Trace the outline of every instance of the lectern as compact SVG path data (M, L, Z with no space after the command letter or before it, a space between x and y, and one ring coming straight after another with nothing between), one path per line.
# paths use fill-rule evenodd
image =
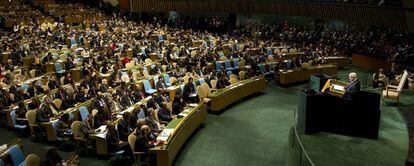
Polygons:
M300 133L305 134L310 134L317 133L322 131L345 135L374 139L378 139L378 134L380 118L380 94L362 91L352 94L351 98L344 98L341 89L342 83L336 80L328 80L326 84L332 84L327 86L326 93L315 91L313 89L309 90L303 90L300 92L299 99L297 117L297 127Z

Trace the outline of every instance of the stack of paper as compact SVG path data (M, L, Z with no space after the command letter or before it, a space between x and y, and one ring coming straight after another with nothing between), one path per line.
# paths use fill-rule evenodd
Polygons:
M171 135L174 130L175 129L164 129L161 133L157 138L158 141L164 141L164 142L168 140L169 136Z
M197 107L198 104L194 103L190 103L189 106L192 107Z

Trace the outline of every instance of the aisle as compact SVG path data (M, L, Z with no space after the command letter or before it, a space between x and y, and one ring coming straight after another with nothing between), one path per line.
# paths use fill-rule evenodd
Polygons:
M305 85L301 85L287 88L281 88L269 83L265 91L257 96L253 96L238 103L221 114L217 115L211 114L208 115L205 127L198 131L181 152L177 158L176 165L184 166L237 165L285 165L289 130L293 121L293 112L296 108L297 96L297 92Z

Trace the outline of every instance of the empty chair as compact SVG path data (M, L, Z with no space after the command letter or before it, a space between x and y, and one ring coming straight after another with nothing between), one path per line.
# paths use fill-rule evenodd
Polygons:
M233 77L231 77L229 81L231 84L232 85L238 84L237 83L237 79Z
M8 154L9 154L13 164L13 166L17 166L24 162L25 158L23 153L19 146L15 145L13 146L8 150Z
M270 47L268 48L267 49L267 54L269 55L273 55L273 53Z
M202 85L204 82L205 84L205 79L204 78L200 78L199 80L199 84Z
M204 92L201 86L197 86L196 89L198 95L201 101L202 100L204 100L202 99L206 96L204 96Z
M61 74L65 73L67 71L65 71L60 63L55 63L55 69L56 73Z
M217 82L217 80L214 80L214 79L210 81L212 89L215 90L216 90Z
M31 71L30 69L30 75L32 78L36 77L36 69L32 69Z
M241 71L240 70L239 75L240 80L244 80L245 78L245 71Z
M219 61L215 62L216 66L216 71L219 71L221 68L221 62L217 62Z
M87 108L88 107L82 106L79 108L80 115L83 122L87 117L89 114L89 112Z
M181 92L182 95L184 91L185 84L181 84L180 86Z
M10 117L12 121L13 126L10 127L13 127L16 132L21 135L25 134L24 133L28 128L28 126L26 125L21 125L17 124L16 113L16 111L14 110L10 112Z
M162 75L164 76L165 85L167 86L171 86L170 82L169 78L170 79L169 75L167 74Z
M236 57L234 60L234 69L239 69L239 61Z
M152 64L152 60L148 58L146 59L145 60L145 64L147 65Z
M60 108L62 104L62 100L60 99L54 99L53 102L56 106L56 107L60 109Z
M226 75L227 73L227 77L231 77L230 76L232 73L232 71L227 71Z
M158 40L160 41L164 41L164 39L162 35L160 33L158 36Z
M202 86L202 88L206 97L210 96L211 94L211 89L207 83L203 83Z
M166 65L162 65L161 67L163 71L163 72L167 72L167 66Z
M399 86L390 85L386 85L386 89L384 90L383 91L383 95L382 95L384 99L389 99L396 100L398 105L399 105L400 97L401 92L406 80L408 76L408 73L406 69L403 73L403 74L398 85Z
M26 84L22 84L21 87L23 90L27 90L29 87L30 86Z
M241 70L245 68L245 60L243 59L239 61L238 66L239 70Z
M40 157L35 154L30 154L26 157L25 161L25 165L28 166L39 166L40 164Z
M158 81L158 76L154 76L153 79L154 84L155 86Z
M153 89L151 86L149 81L147 80L145 80L143 81L145 92L149 94L152 94L156 92L156 89Z
M30 110L26 112L26 118L28 122L30 128L31 136L34 137L36 136L35 130L34 132L36 126L38 126L35 123L36 114L36 110Z
M184 83L188 83L190 77L187 75L186 74L183 78Z
M225 63L225 69L228 70L235 70L233 69L235 68L231 67L231 64L229 60L226 60Z
M98 112L98 110L97 109L93 109L92 112L92 116L95 116Z

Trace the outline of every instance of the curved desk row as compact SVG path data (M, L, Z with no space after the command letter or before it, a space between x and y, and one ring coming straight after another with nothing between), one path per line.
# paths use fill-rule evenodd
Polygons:
M211 99L210 104L210 110L213 111L219 111L226 107L227 106L243 98L258 92L264 90L266 86L266 81L264 77L260 76L261 77L257 77L250 79L243 80L235 84L211 93L211 95L207 96L207 97Z
M280 79L279 83L282 85L286 85L296 83L305 81L309 80L312 75L319 74L324 74L333 75L337 74L337 67L334 65L322 65L320 66L312 66L308 68L302 69L292 70L284 71L280 72Z
M171 132L166 140L165 144L161 146L158 146L149 150L151 157L151 163L155 163L159 166L167 166L172 165L176 156L184 144L187 140L192 134L206 119L208 106L206 102L202 102L198 104L183 111L180 115L184 117L180 117L182 118L172 120L165 128Z

